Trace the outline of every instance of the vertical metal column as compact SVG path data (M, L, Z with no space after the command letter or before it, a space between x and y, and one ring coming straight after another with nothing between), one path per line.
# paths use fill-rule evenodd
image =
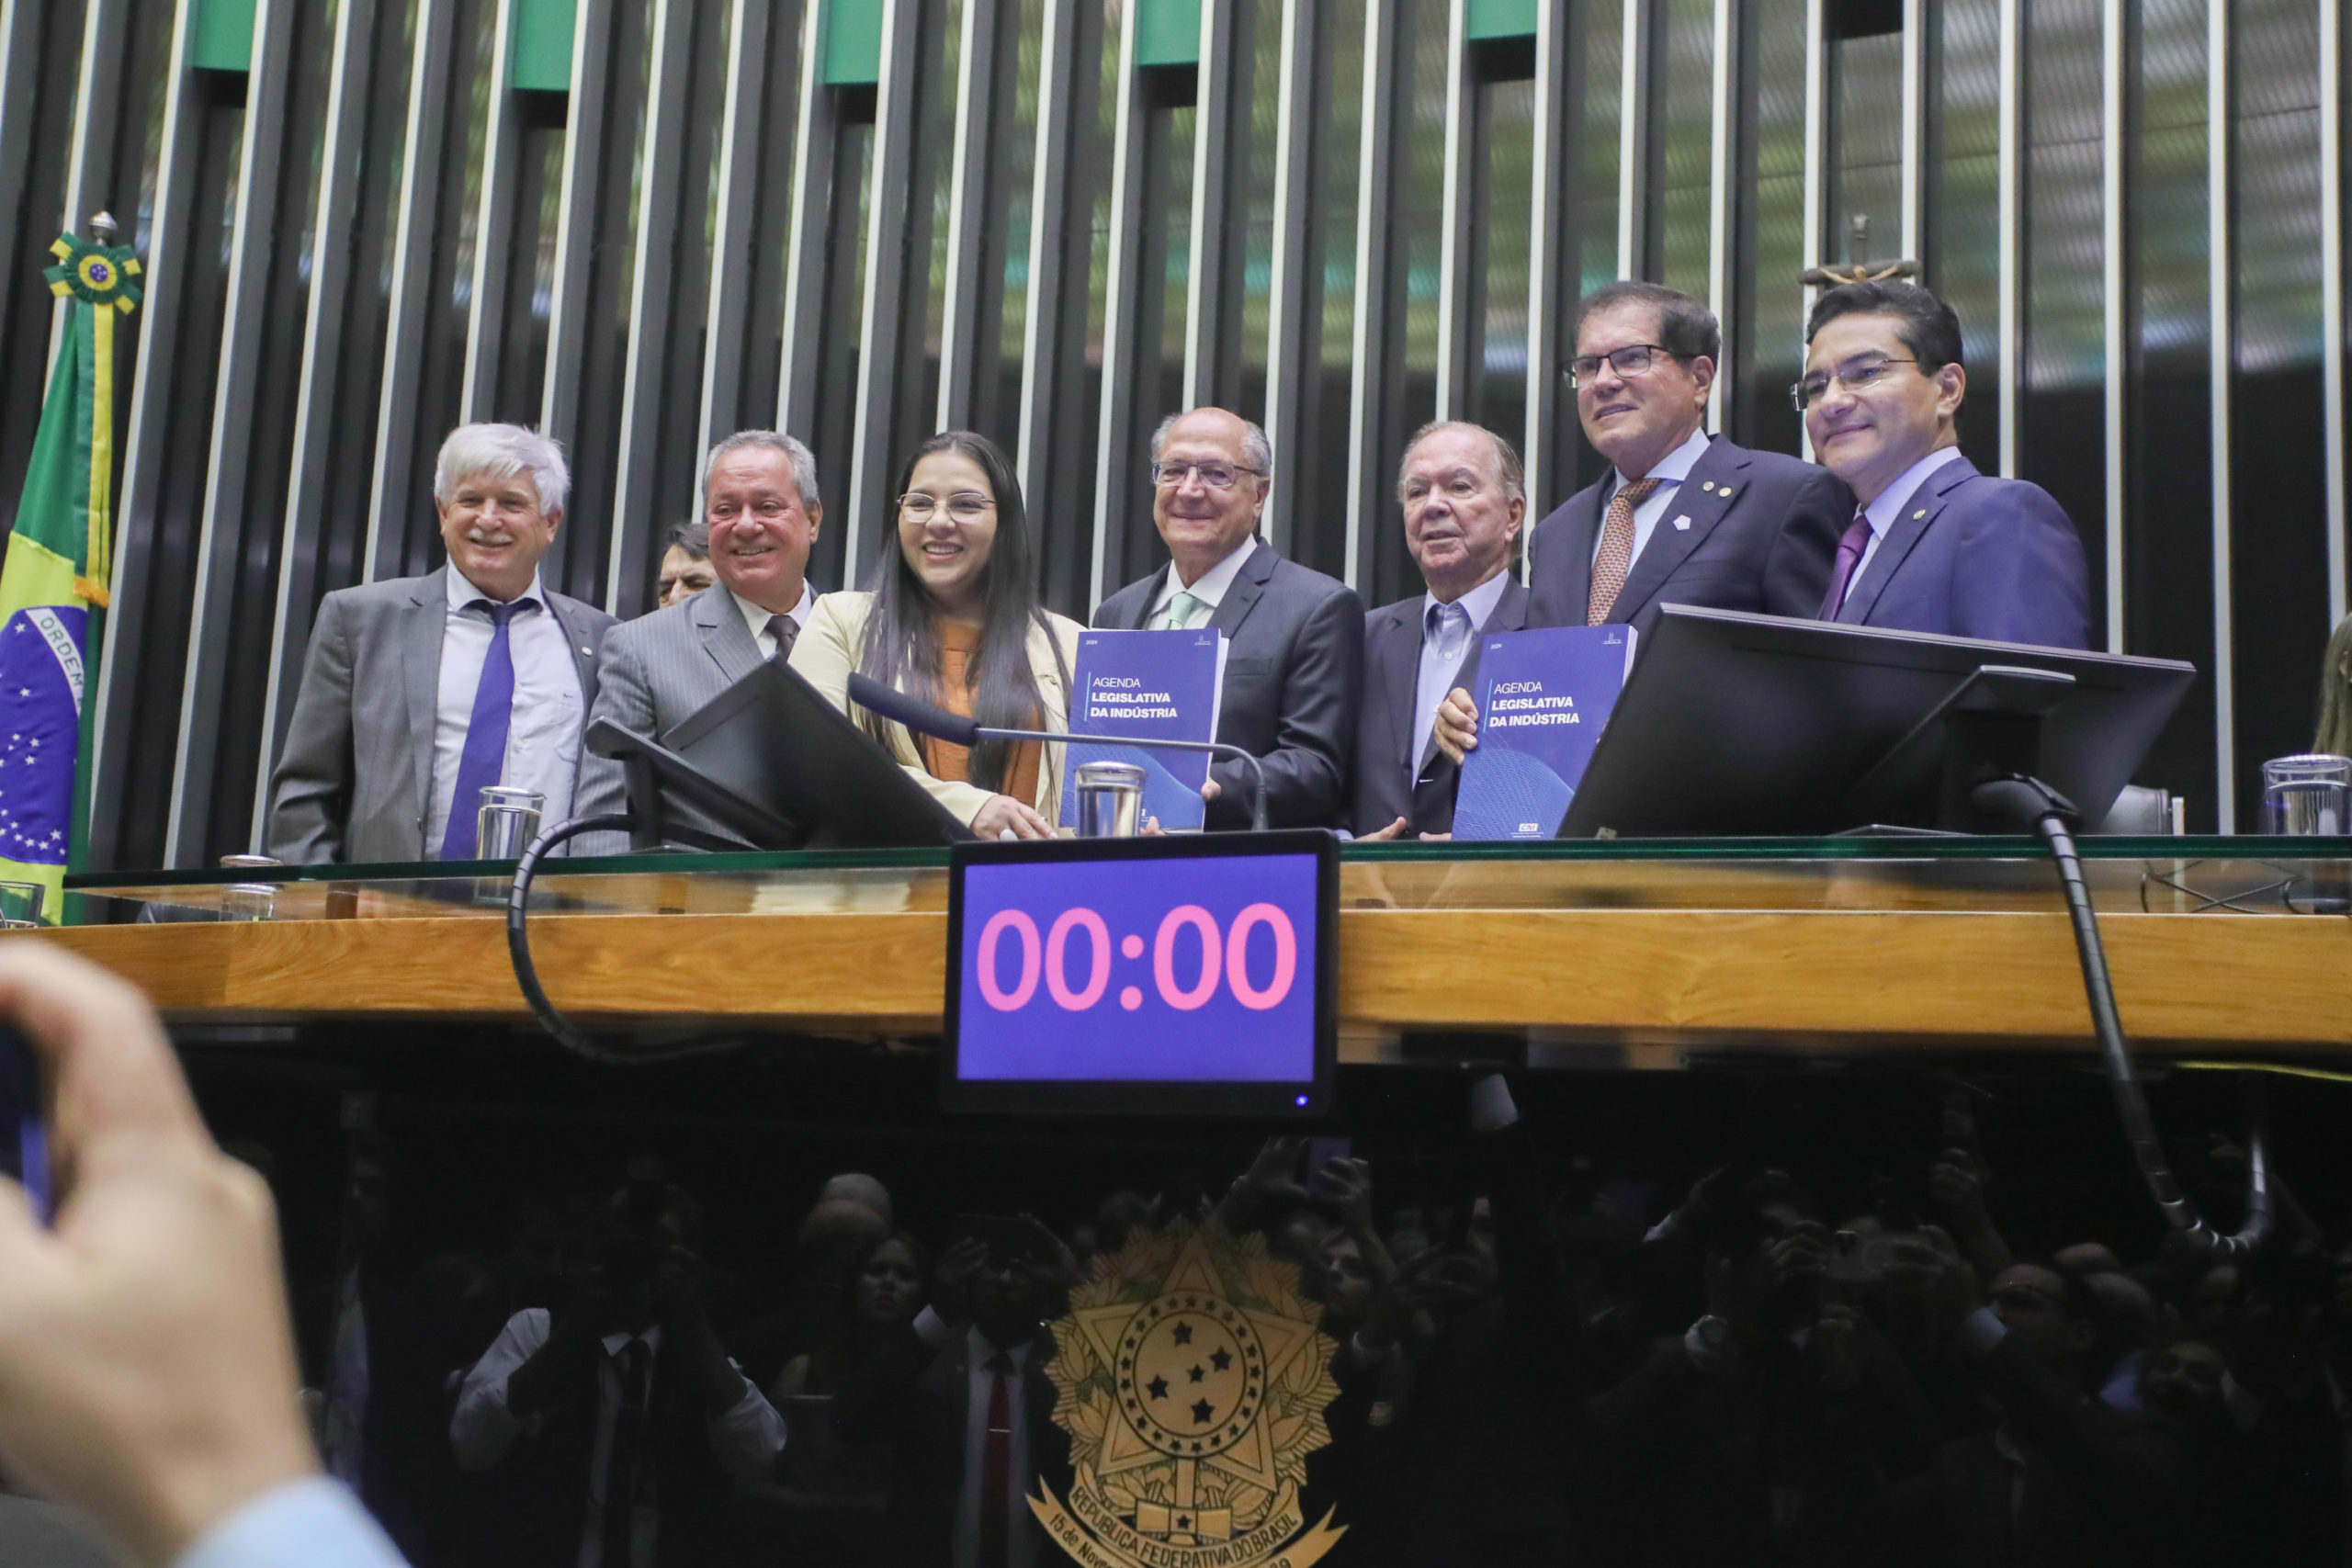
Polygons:
M1826 49L1825 0L1806 0L1803 220L1804 230L1801 254L1807 270L1823 263L1824 210L1826 145ZM1812 299L1811 291L1800 283L1798 319L1801 323L1808 318ZM1809 432L1801 423L1801 456L1809 462L1815 458Z
M416 0L413 54L407 122L403 135L397 225L389 262L390 285L369 515L362 558L363 582L397 572L402 521L416 500L409 491L415 442L413 405L424 334L423 326L432 261L432 231L438 192L446 116L441 112L449 64L452 0ZM598 0L582 0L582 16L597 7ZM551 331L551 345L563 340Z
M721 126L707 300L704 370L696 430L697 454L707 453L718 440L741 424L739 402L752 277L742 259L755 226L762 101L766 91L771 5L764 0L730 0L729 52ZM699 499L694 499L689 515L699 515Z
M1319 351L1319 333L1309 334L1305 315L1306 246L1313 185L1309 159L1313 146L1311 94L1317 51L1319 13L1312 0L1282 0L1269 312L1265 420L1276 477L1262 522L1275 548L1290 554L1296 513L1296 474L1307 458L1304 445L1305 406L1316 377L1306 355Z
M1073 68L1077 0L1045 0L1040 47L1035 141L1032 173L1031 214L1019 420L1018 471L1024 496L1037 495L1046 472L1051 413L1063 364L1060 298L1070 201L1068 151L1071 131L1068 75ZM1099 590L1090 599L1089 607L1100 598Z
M549 437L569 445L577 431L582 397L581 374L589 333L590 279L596 227L597 191L610 112L609 58L614 0L576 0L575 25L549 310L540 430Z
M1466 0L1448 0L1446 100L1443 152L1438 329L1434 415L1439 420L1459 419L1464 412L1470 291L1469 259L1475 252L1471 231L1471 209L1476 183L1470 164L1475 152L1476 85L1472 82L1466 54Z
M1233 197L1229 150L1232 143L1235 0L1201 0L1201 57L1198 68L1185 333L1184 404L1189 408L1214 402L1233 367L1223 363L1227 296L1242 283L1228 274L1226 235Z
M1564 254L1571 202L1570 133L1568 116L1581 100L1567 76L1571 22L1567 0L1537 0L1534 111L1532 130L1531 250L1529 274L1525 422L1521 445L1530 529L1544 509L1553 477L1555 423L1562 415L1559 342L1563 276L1570 264ZM1522 547L1521 574L1527 565Z
M258 377L269 283L281 220L278 173L284 137L295 7L300 0L257 0L247 77L246 107L231 239L231 254L198 536L174 769L163 860L168 867L200 860L209 829L219 730L217 718L232 638L230 634L237 580L242 564L243 521L254 509L248 480L254 437L250 400L241 393Z
M1924 243L1925 92L1927 0L1904 0L1902 47L1902 142L1900 254L1907 258L1920 259Z
M1997 329L1999 359L1996 372L1998 460L2002 477L2017 478L2024 323L2021 306L2021 212L2024 136L2020 54L2023 0L2001 0L1999 14L1998 72L1997 240Z
M34 80L41 62L36 42L42 6L40 0L0 0L0 255L16 256L26 254L29 237L24 231L24 192L28 181L33 138Z
M1733 299L1730 275L1736 185L1735 106L1733 96L1738 79L1735 48L1736 23L1734 0L1715 0L1713 39L1710 163L1709 306L1722 327L1721 349L1706 416L1709 433L1720 432L1731 415L1736 394L1734 364Z
M1645 241L1643 172L1646 164L1647 85L1650 28L1647 8L1653 0L1623 0L1622 15L1618 217L1618 277L1636 277ZM1814 38L1819 37L1819 0L1807 0ZM1808 70L1808 103L1817 103L1816 85Z
M2207 62L2211 437L2211 457L2213 659L2217 831L2235 832L2235 789L2233 616L2232 584L2232 478L2231 427L2234 320L2232 266L2234 250L2231 227L2231 122L2229 0L2209 0Z
M823 62L831 0L808 0L804 18L791 215L783 311L776 430L806 435L811 426L820 367L827 240L838 109L824 84Z
M314 559L324 525L329 425L345 344L345 308L351 272L350 226L356 203L358 151L366 122L366 93L353 87L356 73L364 80L365 56L373 30L379 0L341 0L336 18L311 257L310 289L280 545L269 663L249 850L261 852L269 803L269 777L299 686L311 615L307 594L307 567ZM306 585L298 601L297 582Z
M978 342L982 256L991 148L1000 0L965 0L950 178L945 287L941 324L941 357L937 426L944 430L969 424L978 374L991 359Z
M123 49L119 41L130 0L86 0L74 101L74 118L61 224L66 231L80 234L94 209L91 186L96 174L94 138L114 134L122 117L120 100ZM69 302L60 299L53 307L51 340L44 367L43 387L62 343Z
M901 367L899 363L905 315L908 190L916 124L915 78L920 43L921 0L885 0L867 226L857 389L845 506L843 581L860 581L870 518L879 515L883 478L889 470L890 411Z
M682 154L692 62L689 50L694 17L690 0L654 0L643 139L639 176L639 210L613 508L609 525L605 607L610 614L636 613L644 600L623 598L624 583L640 583L653 535L669 500L655 494L663 378L673 326L672 262L677 252L681 186L696 172Z
M113 574L95 706L88 856L92 867L112 864L125 784L120 759L130 750L136 675L146 631L146 611L158 553L153 544L175 360L178 355L186 265L180 249L186 243L202 133L197 85L188 61L196 0L177 0L165 63L165 99L148 254L143 260L144 298L135 317L138 348L116 526Z
M1097 605L1117 586L1109 580L1116 560L1121 513L1131 503L1131 480L1136 470L1131 432L1136 351L1136 254L1140 212L1145 107L1136 60L1136 0L1127 0L1121 7L1116 84L1097 461L1096 513L1088 606Z
M521 124L509 61L515 0L493 0L497 12L469 313L466 358L461 382L459 423L472 423L485 419L493 401L505 332L515 164Z
M1366 0L1362 100L1349 439L1348 502L1345 528L1344 579L1350 587L1365 591L1371 581L1375 538L1370 527L1385 493L1378 449L1379 388L1387 354L1386 299L1389 276L1388 227L1391 206L1392 123L1396 24L1396 0Z
M2126 645L2125 604L2126 437L2129 354L2126 337L2132 319L2124 299L2127 284L2124 176L2126 122L2124 20L2120 5L2102 7L2102 266L2104 334L2103 368L2104 379L2105 591L2108 651L2121 654Z
M2346 295L2343 119L2344 116L2342 0L2317 0L2319 9L2324 441L2328 613L2331 628L2352 611L2346 600L2352 590L2352 559L2347 558L2346 343Z

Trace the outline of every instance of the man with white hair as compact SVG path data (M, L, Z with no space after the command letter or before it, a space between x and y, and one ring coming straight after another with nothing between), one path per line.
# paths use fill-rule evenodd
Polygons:
M449 564L425 576L378 581L331 592L321 603L283 753L272 779L267 852L290 863L476 859L480 790L499 784L541 793L548 823L570 816L584 717L596 697L599 650L613 618L594 606L547 590L537 566L562 520L570 475L557 444L534 431L502 423L475 423L450 433L437 457L433 491Z
M633 733L660 739L763 660L787 657L816 598L806 580L807 561L824 520L813 453L796 437L767 430L745 430L720 440L706 458L702 489L715 585L616 628L604 645L599 693L589 718L609 718ZM626 769L618 761L582 755L573 810L581 817L621 812L628 808ZM692 802L671 796L662 802L664 832L695 848L748 842ZM624 835L599 833L573 841L577 854L618 853L628 846Z

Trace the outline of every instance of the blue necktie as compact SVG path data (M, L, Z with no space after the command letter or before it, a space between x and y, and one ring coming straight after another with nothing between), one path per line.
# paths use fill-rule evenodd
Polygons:
M526 599L503 604L479 599L467 608L487 608L493 625L492 637L483 663L452 795L440 858L446 861L474 860L477 852L481 790L501 783L511 723L515 678L510 637L510 623L515 613L537 604Z

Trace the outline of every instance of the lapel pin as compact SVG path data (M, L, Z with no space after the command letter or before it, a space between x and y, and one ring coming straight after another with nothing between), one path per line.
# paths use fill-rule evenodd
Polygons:
M1711 493L1716 489L1713 480L1702 481L1702 491Z
M1913 515L1915 520L1924 519L1927 515L1927 511L1923 508L1915 511Z
M1731 499L1733 492L1733 487L1728 484L1721 486L1719 492L1720 498L1727 502Z
M1688 531L1691 525L1691 518L1687 514L1679 514L1673 521L1673 527L1679 531Z

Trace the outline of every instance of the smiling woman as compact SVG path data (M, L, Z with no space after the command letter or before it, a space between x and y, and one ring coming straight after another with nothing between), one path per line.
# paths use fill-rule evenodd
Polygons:
M791 665L895 753L917 781L982 837L1050 838L1059 808L1062 757L1035 743L984 742L971 750L933 740L919 742L901 727L849 704L846 684L851 671L991 726L1066 730L1069 669L1080 626L1037 603L1032 530L1011 463L991 441L969 432L945 432L925 440L903 468L895 492L899 548L878 563L873 590L820 598L792 653Z

